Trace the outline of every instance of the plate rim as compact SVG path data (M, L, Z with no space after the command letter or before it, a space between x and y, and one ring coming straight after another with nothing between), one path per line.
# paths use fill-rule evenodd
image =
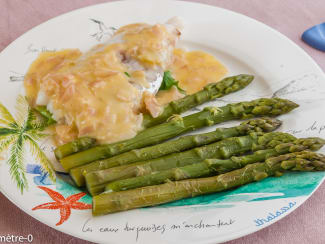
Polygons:
M175 2L180 4L193 5L200 5L205 7L214 8L219 11L223 11L227 12L232 15L236 15L249 20L250 21L260 25L264 28L271 32L292 45L295 46L296 51L298 51L305 56L304 58L308 59L319 72L325 79L325 73L322 69L316 62L305 50L292 40L286 36L286 35L262 22L253 18L232 10L225 8L204 3L183 1L184 0L155 0L167 4L173 3ZM55 20L83 10L89 9L103 5L117 4L121 4L131 2L148 2L148 4L154 3L150 0L113 0L115 1L94 4L68 11L47 20L27 30L10 43L0 52L0 56L13 46L30 32L34 31L43 26ZM15 200L12 199L3 188L0 184L0 192L11 202L17 207L24 212L41 223L46 225L55 230L66 234L73 237L92 242L95 242L95 240L91 238L87 238L83 236L78 233L72 233L64 229L59 228L52 224L47 221L47 218L42 218L38 216L32 211L26 208ZM309 199L325 180L325 175L317 186L316 186L311 193L306 196L304 200L299 202L294 210L286 213L280 216L276 221L270 222L266 224L258 230L245 228L243 231L239 231L237 235L235 231L231 235L227 234L224 239L218 241L217 243L226 242L226 241L235 240L261 230L277 222L290 214L304 204L307 199ZM214 244L217 242L201 242L208 244Z

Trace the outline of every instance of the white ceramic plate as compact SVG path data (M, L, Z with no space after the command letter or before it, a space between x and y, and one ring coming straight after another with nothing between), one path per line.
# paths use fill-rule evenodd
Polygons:
M229 68L230 74L248 73L256 75L254 82L247 88L212 104L219 105L232 101L239 101L263 97L277 96L290 99L300 104L300 108L280 118L285 122L281 130L291 132L300 137L309 136L325 136L325 119L321 110L325 105L325 81L323 72L306 53L284 36L263 24L242 15L230 11L201 4L173 1L122 1L92 6L65 14L49 21L29 31L11 44L0 54L0 80L1 84L0 95L2 104L14 115L16 110L15 106L17 97L22 91L22 79L29 66L39 53L45 50L56 50L64 48L78 48L86 50L110 37L112 27L116 27L135 22L163 22L174 16L181 16L187 25L180 45L192 49L204 50L213 54ZM3 150L0 175L0 189L9 199L31 216L56 229L74 236L91 241L105 243L215 243L233 239L259 230L275 222L293 211L307 199L323 180L324 173L305 173L289 174L279 178L271 178L221 194L216 194L175 202L171 204L152 208L146 208L93 218L90 210L91 198L58 178L55 185L50 181L48 175L43 173L35 144L33 155L30 145L34 142L25 137L20 142L18 132L8 141L9 150L3 142L0 146ZM1 119L6 119L8 123L1 126L9 129L9 121L14 119L1 107L0 111ZM47 154L51 154L51 146L41 141L40 146ZM23 158L16 157L20 148L14 146L21 142L24 149ZM22 193L17 187L17 182L28 185ZM20 110L25 117L26 107L20 102ZM11 177L10 166L15 173L16 178ZM2 136L1 142L9 138ZM9 158L11 163L6 162Z

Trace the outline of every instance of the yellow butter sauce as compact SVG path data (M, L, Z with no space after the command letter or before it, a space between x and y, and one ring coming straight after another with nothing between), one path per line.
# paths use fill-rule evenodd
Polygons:
M186 91L187 94L192 94L200 90L208 84L213 82L217 82L223 78L228 72L225 66L221 63L213 56L207 53L200 51L186 51L183 49L174 49L174 58L173 62L169 68L172 72L173 76L179 83L180 88ZM173 86L170 90L158 92L157 99L159 104L164 105L170 102L184 97L184 95Z
M36 101L37 95L39 91L41 82L44 76L51 72L55 72L65 67L69 67L70 64L73 64L74 61L81 56L81 52L76 49L68 49L70 50L65 50L54 52L42 52L34 62L30 66L24 82L24 85L27 96L29 99L31 104L34 106Z
M216 82L223 78L227 74L227 70L225 66L218 61L214 56L204 52L200 51L190 51L188 52L183 49L174 49L174 61L170 68L172 72L175 79L179 81L179 84L182 89L186 90L187 94L192 94L202 89L206 85L213 82Z
M158 92L156 96L157 102L161 105L165 105L172 101L174 101L184 97L185 95L178 90L176 86L172 86L169 90L163 90Z

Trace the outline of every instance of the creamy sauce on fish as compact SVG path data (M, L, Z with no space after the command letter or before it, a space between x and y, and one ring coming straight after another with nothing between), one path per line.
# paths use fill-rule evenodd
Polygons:
M85 54L76 49L71 49L55 52L44 52L32 63L27 74L24 82L26 93L32 106L39 105L45 105L53 112L55 119L59 122L55 126L57 143L62 144L81 136L89 136L95 138L101 143L110 143L134 137L142 128L142 112L147 109L156 117L163 108L158 107L185 96L174 87L167 91L161 91L155 96L142 90L149 87L148 72L159 72L170 69L181 87L189 94L201 90L207 83L219 81L226 73L226 68L212 56L201 51L187 52L181 49L174 50L179 33L170 33L164 25L133 24L122 27L116 32L114 42L104 45L98 45Z
M174 101L184 97L185 95L178 90L176 86L172 86L169 90L163 90L158 92L156 96L156 99L159 105L165 105L172 101Z
M119 44L113 44L103 50L81 61L74 59L74 61L70 59L69 52L73 57L77 56L73 50L67 50L63 51L67 55L67 59L61 59L62 54L58 53L59 57L54 53L50 54L46 53L41 55L35 62L30 69L25 82L27 94L35 103L35 97L37 86L30 86L36 84L49 97L54 111L59 114L55 117L61 118L58 124L67 124L72 128L76 128L78 133L70 132L71 135L96 137L100 142L112 142L129 138L134 136L141 128L142 114L137 111L141 98L139 90L128 81L130 79L125 73L126 69L119 59ZM62 144L72 139L62 133L63 137L57 141ZM47 65L43 66L47 70L52 67L49 72L44 72L42 63ZM62 126L56 129L63 130Z
M179 85L182 89L186 90L187 94L192 94L202 89L206 85L213 82L217 82L227 74L227 70L225 66L218 61L214 56L204 52L200 51L192 51L188 52L183 49L174 49L174 61L170 68L172 72L175 79L179 81Z

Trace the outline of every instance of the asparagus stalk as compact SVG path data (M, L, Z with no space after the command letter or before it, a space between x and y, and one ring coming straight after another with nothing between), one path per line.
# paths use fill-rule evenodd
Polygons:
M151 174L151 173L198 163L204 160L204 159L213 158L227 159L234 155L252 150L254 151L273 147L277 144L291 142L297 139L290 134L278 132L265 133L267 134L259 133L252 133L247 136L228 138L218 142L189 150L179 153L175 153L156 159L134 163L127 166L122 166L104 170L90 172L85 175L86 185L88 190L91 195L96 195L104 191L106 184L113 181Z
M148 114L144 114L143 125L144 128L148 128L166 121L169 118L173 115L182 113L192 108L204 103L226 95L230 93L235 92L244 88L255 78L251 75L242 74L240 75L234 76L226 78L216 83L210 83L200 91L194 94L186 96L183 98L172 102L165 106L164 110L158 117L154 118ZM79 148L69 143L64 145L57 147L55 151L55 154L58 159L62 159L62 158L77 152L76 149L82 151L88 148L79 147ZM90 140L90 138L87 139Z
M144 187L125 191L109 193L104 193L97 196L93 197L93 215L99 215L143 207L152 206L200 195L219 192L237 187L275 175L280 176L286 171L325 171L325 156L323 155L308 151L303 151L282 155L275 157L269 158L263 163L257 163L246 165L244 168L235 170L227 173L212 177L185 180L173 182L169 182L164 184Z
M175 114L180 114L188 110L206 102L222 97L230 93L235 92L244 88L255 78L251 75L242 74L236 76L228 77L216 83L211 83L206 86L200 91L194 94L185 96L184 98L171 102L165 106L163 111L158 117L154 118L149 114L145 114L143 120L143 126L146 128L151 127L164 122L171 116Z
M96 141L96 139L88 137L81 137L71 142L65 144L58 147L54 150L54 153L57 159L60 159L77 152L86 150L87 149L95 145Z
M213 175L219 174L231 171L235 169L241 168L249 164L265 161L268 158L292 152L296 152L306 150L319 150L325 143L324 139L318 138L306 138L304 139L299 139L293 142L280 144L271 149L260 150L250 155L236 157L235 155L229 159L224 160L220 159L207 159L200 163L158 172L154 172L151 174L112 182L106 185L105 192L114 192L142 187L145 186L161 184L167 181L177 181L186 179L203 177Z
M177 136L189 131L231 120L238 119L245 119L260 116L275 116L287 113L299 106L291 101L285 99L275 98L262 98L256 100L231 104L221 107L207 107L200 112L189 115L183 118L177 115L173 117L170 121L141 131L138 135L131 139L112 144L97 146L89 149L66 157L61 160L62 166L67 170L93 161L110 157L131 150L157 144L166 140Z
M176 140L170 141L152 146L139 149L132 150L110 158L93 162L89 164L70 169L70 175L74 181L79 186L83 186L85 182L84 174L93 171L101 170L124 165L130 164L135 162L149 160L167 155L173 153L178 152L205 145L227 138L245 135L253 131L260 132L269 132L274 130L281 125L281 121L277 120L278 119L263 117L265 118L258 118L243 122L238 126L227 128L218 128L212 132L201 134L186 136L180 138Z

